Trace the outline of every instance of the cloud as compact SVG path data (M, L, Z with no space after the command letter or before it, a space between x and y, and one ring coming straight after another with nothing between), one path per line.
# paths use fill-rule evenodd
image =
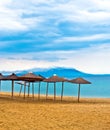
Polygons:
M2 0L0 2L0 17L1 21L0 22L0 30L3 31L9 32L10 31L14 32L18 31L16 32L23 31L28 31L29 29L34 27L38 25L36 24L42 21L42 18L38 17L37 18L33 18L32 14L31 17L27 17L23 18L23 14L30 14L35 11L34 6L34 4L32 9L31 7L31 12L28 8L29 6L30 5L26 4L26 1L22 2L21 1L17 2L12 0L7 0L7 2Z
M5 58L7 59L0 59L0 63L1 61L0 66L0 71L13 71L26 70L34 68L47 68L53 66L51 63L51 65L46 61L40 61L30 60L22 59L24 60L20 59L9 59Z
M71 0L66 3L62 4L58 4L58 6L56 6L56 10L59 10L57 11L62 13L59 13L63 15L61 15L61 19L59 19L59 22L67 21L76 22L84 24L90 24L97 25L95 24L99 25L98 24L104 25L102 24L108 24L109 26L110 14L109 16L110 12L109 13L110 9L108 5L110 5L110 2L108 1L104 1L98 0L97 2L94 0L89 0L85 2L81 0L73 1ZM103 5L105 6L102 6Z
M88 22L100 24L101 23L105 23L109 24L110 17L109 13L109 4L110 2L106 0L107 1L98 0L97 2L94 0L88 0L88 2L82 2L81 0L75 1L70 0L68 1L59 1L59 2L52 0L45 0L39 1L31 0L33 1L25 0L24 1L18 0L20 1L9 0L5 1L1 0L0 3L0 19L2 19L0 22L1 27L0 25L1 30L6 29L4 30L19 31L25 31L32 28L40 26L40 27L45 25L44 23L46 22L51 23L51 20L54 20L53 25L53 26L57 27L57 23L58 24L63 21L69 21L86 23Z
M6 57L5 55L3 59L1 56L0 61L0 70L8 70L12 71L17 70L24 70L34 68L41 68L58 67L56 66L63 67L68 67L75 68L84 72L91 73L110 73L109 69L110 63L108 59L110 59L110 45L108 44L104 44L102 45L92 45L91 47L73 51L49 51L32 53L26 52L28 53L16 54L10 54L7 59L7 55Z
M109 40L110 38L110 34L94 34L96 35L84 36L70 37L62 37L61 39L57 39L55 42L57 43L62 42L82 42L80 41L84 42L82 41L88 41L101 40Z
M81 36L65 37L61 37L59 36L55 38L47 38L46 40L46 37L37 38L37 37L34 39L30 39L32 38L28 36L24 36L26 37L20 39L20 35L19 37L15 37L11 38L9 36L9 39L5 40L1 40L0 43L0 51L6 53L21 53L26 52L24 53L30 52L34 52L53 51L63 51L78 50L82 48L87 48L93 45L97 44L99 45L105 43L109 44L110 35L109 33L105 34L107 33L103 34L97 34L85 36Z
M11 70L24 69L28 69L36 67L48 67L57 66L72 67L86 72L97 73L108 73L110 64L108 60L110 57L110 45L109 47L110 33L109 29L110 23L110 0L89 0L85 1L79 0L59 0L61 1L55 0L25 0L21 1L21 0L17 1L13 0L0 0L0 36L1 34L0 41L0 52L1 56L0 66L1 70Z

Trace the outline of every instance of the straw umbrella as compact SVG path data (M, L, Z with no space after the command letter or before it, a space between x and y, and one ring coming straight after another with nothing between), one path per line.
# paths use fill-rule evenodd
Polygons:
M1 91L1 80L5 80L5 76L3 76L0 72L0 93Z
M60 77L59 77L55 75L52 76L52 77L42 80L45 82L47 82L47 87L46 94L46 98L47 100L48 90L48 83L51 82L49 83L54 83L54 102L56 99L56 82L62 82L62 86L61 97L61 102L63 97L63 92L64 84L63 84L66 80L67 82L67 79Z
M13 73L5 78L7 79L5 80L11 80L12 82L12 96L13 98L14 86L14 80L18 80L18 76L15 76L17 75Z
M31 72L29 73L28 73L19 77L19 80L24 80L25 81L32 82L32 87L33 99L34 97L34 82L42 81L44 79L40 76L36 75ZM25 97L26 85L24 85L24 99ZM29 95L30 84L28 87L28 97Z
M82 78L78 78L70 80L71 83L79 84L78 91L78 101L79 103L80 95L80 84L90 84L92 83Z

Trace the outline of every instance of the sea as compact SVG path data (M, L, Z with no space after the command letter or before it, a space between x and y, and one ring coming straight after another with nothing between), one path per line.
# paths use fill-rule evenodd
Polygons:
M83 84L79 85L81 86L80 92L80 96L83 97L106 98L110 98L110 76L94 76L90 77L86 77L84 78L92 83L90 84ZM78 84L68 83L70 82L65 82L64 85L64 96L77 96L78 94ZM3 92L10 92L11 94L11 85L12 87L11 83L13 82L9 81L1 81L1 86L0 91ZM45 82L41 82L40 85L40 94L41 94L45 95L46 93L46 89L47 83ZM56 93L59 97L61 94L62 83L56 83ZM54 85L53 83L49 83L48 94L50 95L54 95ZM14 85L14 92L19 92L20 90L21 85L17 84L15 80ZM37 82L35 82L34 85L34 93L37 94L38 94L39 83ZM31 82L30 89L30 93L32 93L32 84ZM26 87L26 92L28 91L28 87ZM24 90L24 88L22 91L23 94Z

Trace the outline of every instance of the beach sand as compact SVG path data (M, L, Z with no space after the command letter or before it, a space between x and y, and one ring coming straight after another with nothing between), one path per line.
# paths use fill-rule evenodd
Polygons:
M24 99L22 98L24 97L18 97L16 93L12 99L9 93L3 93L5 94L0 94L0 130L110 130L110 99L102 99L86 98L80 99L80 103L77 103L77 98L69 97L64 97L62 102L60 101L60 97L57 97L57 101L54 102L52 96L49 96L47 101L46 101L44 96L43 95L39 101L36 96L34 100L33 101L32 97Z

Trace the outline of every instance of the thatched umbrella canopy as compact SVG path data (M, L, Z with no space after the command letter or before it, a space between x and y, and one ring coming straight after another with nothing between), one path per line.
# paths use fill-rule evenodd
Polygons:
M12 96L13 98L14 86L14 80L19 80L17 75L13 73L12 74L6 77L5 80L11 80L12 82Z
M0 80L7 80L7 76L5 76L0 73Z
M19 80L18 76L16 74L12 73L12 74L6 77L5 80Z
M90 84L92 83L82 78L75 78L77 79L73 79L69 81L69 82L77 84L79 84L78 95L78 101L79 103L80 93L80 84Z
M0 80L5 80L6 77L1 74L3 73L0 73Z
M63 97L63 96L64 82L67 81L68 81L68 80L62 77L56 76L58 75L53 75L52 77L42 80L45 82L47 82L47 89L46 94L46 98L47 100L48 92L48 83L54 83L54 101L56 98L56 82L62 82L62 86L61 97L61 102Z
M36 75L32 73L28 73L19 77L19 80L24 80L24 81L32 82L32 93L33 93L33 98L34 98L34 83L33 82L39 82L40 85L40 81L42 81L43 80L43 77ZM24 98L25 98L26 85L24 86ZM29 96L30 85L28 86L28 96ZM30 83L29 83L30 84Z
M36 75L35 74L30 72L31 73L28 73L19 77L20 80L28 81L33 82L38 81L42 81L44 79L40 76Z

